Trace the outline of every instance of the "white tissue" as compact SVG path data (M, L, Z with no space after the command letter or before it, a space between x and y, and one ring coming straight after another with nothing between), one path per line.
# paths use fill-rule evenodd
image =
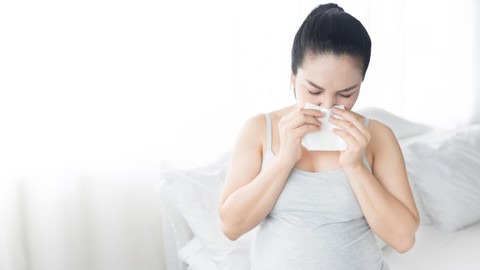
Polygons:
M346 150L346 144L344 140L339 136L333 133L333 128L341 128L336 126L328 121L332 114L332 109L327 109L310 103L306 103L305 106L306 109L315 109L323 112L326 114L317 120L323 122L319 131L311 132L307 133L302 139L301 144L309 151L341 151ZM344 109L344 105L335 105L336 108Z

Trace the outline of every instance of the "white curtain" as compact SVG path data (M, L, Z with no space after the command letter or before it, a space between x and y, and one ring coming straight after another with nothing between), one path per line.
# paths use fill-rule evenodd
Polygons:
M189 0L181 1L60 1L4 1L0 3L0 269L15 270L112 269L163 269L163 258L160 214L154 187L163 168L190 168L204 164L229 149L244 121L251 116L295 102L290 87L290 49L297 27L318 1ZM337 2L364 23L373 41L372 61L356 108L377 106L409 119L443 128L451 128L480 120L479 102L480 38L480 5L472 0L464 0L455 4L445 1L402 1L353 0Z

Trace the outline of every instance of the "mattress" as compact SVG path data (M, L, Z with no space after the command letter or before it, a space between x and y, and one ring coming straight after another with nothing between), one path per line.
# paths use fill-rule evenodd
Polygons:
M432 226L421 226L417 232L416 237L416 242L413 248L406 253L400 254L388 247L384 251L384 256L389 265L392 270L423 270L427 269L444 270L476 270L480 269L480 222L474 225L455 232L444 232L439 230Z

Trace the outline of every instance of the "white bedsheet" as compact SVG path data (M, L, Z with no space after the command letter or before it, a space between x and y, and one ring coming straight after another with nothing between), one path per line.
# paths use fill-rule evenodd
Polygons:
M384 255L389 264L391 270L423 270L427 269L444 270L480 270L480 223L477 224L455 232L443 232L431 226L421 226L417 232L415 245L411 250L404 254L400 254L390 248L384 249Z

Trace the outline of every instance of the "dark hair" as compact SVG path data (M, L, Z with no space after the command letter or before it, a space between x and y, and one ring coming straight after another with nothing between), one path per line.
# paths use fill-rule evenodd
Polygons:
M307 54L321 54L348 55L359 59L362 65L362 74L364 78L369 64L371 52L371 40L364 26L355 18L346 12L336 4L331 3L317 6L306 18L298 30L295 36L292 49L292 62L291 66L293 75L296 75L299 67L301 67Z

